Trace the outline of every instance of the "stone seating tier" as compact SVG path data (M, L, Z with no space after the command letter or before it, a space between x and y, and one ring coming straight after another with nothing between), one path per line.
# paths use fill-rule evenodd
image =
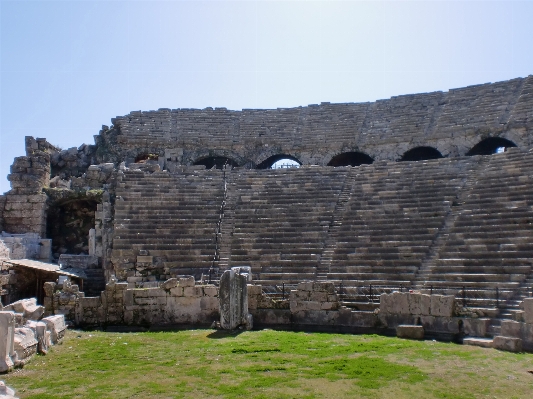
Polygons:
M123 270L153 269L166 274L206 273L211 267L222 270L234 266L251 266L254 276L267 283L296 282L306 279L326 278L336 282L393 286L417 284L421 287L458 290L464 286L484 292L471 300L489 306L498 286L501 298L511 303L514 295L532 279L533 239L533 189L528 177L533 175L533 154L515 150L501 154L415 162L379 162L358 167L328 168L324 167L278 170L228 170L224 172L215 170L192 170L174 174L158 172L151 174L135 171L126 171L118 188L115 218L114 260L127 260ZM153 257L153 265L135 264L140 253Z

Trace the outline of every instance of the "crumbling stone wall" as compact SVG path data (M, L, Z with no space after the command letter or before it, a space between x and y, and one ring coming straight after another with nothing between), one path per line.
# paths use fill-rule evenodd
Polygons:
M421 146L433 147L444 156L463 156L475 145L488 136L505 138L524 148L532 146L530 134L533 126L533 98L530 94L533 84L533 76L498 83L479 85L442 92L427 93L399 96L371 103L335 104L325 103L289 109L232 111L224 108L188 109L162 109L147 112L137 111L112 119L112 128L105 126L97 137L97 162L132 163L141 154L154 154L170 170L172 164L190 165L207 157L228 157L240 166L255 167L273 155L284 154L292 156L304 164L326 165L336 155L346 152L363 152L375 160L398 160L408 150Z
M159 287L147 288L128 288L128 283L120 283L113 279L107 284L105 289L99 297L86 297L75 284L58 285L54 283L45 283L46 298L44 304L47 314L63 314L67 320L73 324L84 326L126 325L135 326L166 325L209 325L219 318L218 288L211 284L202 284L196 285L193 277L187 278L169 279Z
M4 203L3 210L3 228L10 233L25 233L32 232L44 237L46 229L46 195L41 193L43 187L48 187L50 178L50 147L44 138L36 140L32 137L26 137L26 156L17 157L11 167L11 172L8 176L12 189L4 197L1 202Z

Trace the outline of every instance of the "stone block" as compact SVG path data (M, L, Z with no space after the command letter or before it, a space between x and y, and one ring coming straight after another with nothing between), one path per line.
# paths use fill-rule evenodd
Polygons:
M315 292L311 292L309 298L310 301L323 302L327 302L327 298L328 294L326 292L322 291L313 291Z
M15 365L22 365L33 355L37 352L38 342L35 335L35 331L30 328L26 327L19 328L15 328L14 340L13 342L15 351L17 355L17 361Z
M397 336L397 337L401 338L416 339L420 340L424 338L424 328L423 326L415 325L399 325L396 330Z
M431 301L431 296L426 294L412 293L408 293L409 309L409 313L413 315L430 315Z
M533 298L526 298L523 300L524 312L524 320L526 323L533 324Z
M466 335L474 337L484 337L487 335L487 331L490 325L490 318L462 318L464 332Z
M6 312L11 310L17 313L21 313L24 319L29 320L39 320L44 313L45 309L42 305L37 305L36 298L31 298L27 299L23 299L12 303L5 307Z
M52 316L49 316L42 319L42 321L46 324L48 329L51 333L51 338L53 345L59 342L63 339L67 327L65 321L64 315L56 315Z
M218 291L217 287L208 285L207 285L203 287L203 289L204 295L208 297L214 297L218 296ZM250 292L248 292L248 296L250 297ZM252 287L254 287L253 285Z
M14 366L15 354L14 347L15 317L13 311L0 311L0 373L9 372Z
M312 290L315 291L323 291L329 293L327 294L332 294L336 293L335 287L333 283L331 282L314 282L312 285Z
M518 338L502 336L495 336L493 340L493 348L506 351L515 352L522 352L522 339Z
M431 295L431 315L439 317L452 317L454 313L455 309L455 297L452 295Z
M153 256L144 256L138 255L136 261L138 262L136 263L141 263L152 264L153 262Z
M262 286L260 285L254 285L248 284L248 296L251 297L249 296L261 295L262 293Z
M397 314L410 314L409 301L409 293L395 292L391 294L391 308L390 313Z
M184 288L180 286L170 289L170 292L171 296L180 297L184 296Z
M180 281L176 278L170 278L161 284L161 288L165 290L169 290L178 286L179 282Z
M312 291L313 289L313 282L300 282L297 287L298 290L301 291Z
M219 303L218 298L214 297L201 297L200 300L200 309L203 311L218 311L219 307Z
M43 288L46 296L51 297L53 294L55 290L56 284L55 282L46 282L43 284Z
M101 306L101 298L99 297L83 297L79 299L79 305L83 308L95 308Z
M521 338L522 336L522 327L523 323L518 322L510 320L503 320L501 323L501 335L507 337L514 337Z
M51 340L51 334L47 328L46 323L42 322L34 321L28 321L25 326L33 330L38 343L37 348L37 352L42 354L46 354L50 346L52 345Z
M179 279L179 286L182 287L193 287L195 284L195 280L193 276L189 276L191 277L183 277Z

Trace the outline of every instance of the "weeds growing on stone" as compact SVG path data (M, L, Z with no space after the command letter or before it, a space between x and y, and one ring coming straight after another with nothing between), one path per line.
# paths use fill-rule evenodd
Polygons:
M25 368L3 377L8 384L16 389L21 398L41 399L62 398L340 398L444 398L448 399L471 398L529 398L533 389L533 374L527 372L533 368L533 355L498 352L493 350L429 341L418 342L378 336L284 332L268 330L237 334L206 330L189 330L176 332L140 333L114 333L69 331L63 345L54 347L48 355L35 357Z

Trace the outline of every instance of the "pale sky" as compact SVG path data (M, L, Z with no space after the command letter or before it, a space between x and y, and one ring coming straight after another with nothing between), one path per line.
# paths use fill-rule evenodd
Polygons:
M442 90L533 75L533 1L297 1L214 1L210 2L164 1L0 1L0 193L10 189L6 177L14 157L24 155L24 136L44 137L62 148L92 144L102 125L111 125L110 118L133 111L163 108L190 108L225 107L229 109L293 107L324 102L366 102L398 95Z

